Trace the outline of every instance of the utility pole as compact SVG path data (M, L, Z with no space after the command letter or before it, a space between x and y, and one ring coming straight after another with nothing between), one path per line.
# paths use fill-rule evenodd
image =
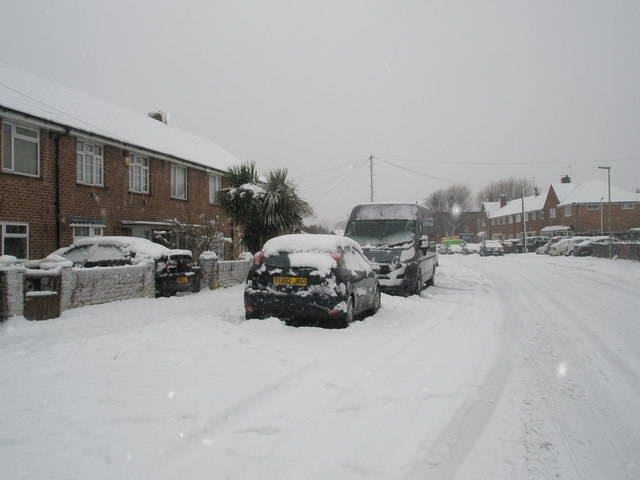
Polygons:
M522 184L521 187L522 209L523 232L523 253L526 253L526 219L525 215L524 194L524 184Z
M370 163L370 200L372 204L374 201L374 183L373 162L374 157L371 153L369 157Z
M608 232L609 240L608 244L609 250L608 254L610 259L612 257L611 232L611 185L610 176L611 166L599 166L596 168L607 170L608 186Z

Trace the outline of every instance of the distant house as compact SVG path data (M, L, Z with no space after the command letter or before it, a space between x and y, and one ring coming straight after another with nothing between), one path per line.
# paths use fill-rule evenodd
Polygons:
M565 177L564 182L550 185L540 193L506 202L503 198L498 208L483 210L486 238L500 239L521 238L525 227L527 236L544 235L548 236L574 234L585 234L590 235L609 232L608 225L609 206L608 201L608 183L597 179L579 183L572 183ZM611 234L618 234L626 230L640 226L640 195L611 186Z
M166 122L166 114L157 112L148 116L135 113L4 64L0 62L0 149L2 160L0 175L0 254L16 256L21 259L40 258L80 237L96 235L129 235L153 239L178 225L202 225L216 222L216 236L233 239L216 253L227 258L237 258L240 237L223 213L217 199L218 191L225 186L224 170L239 160L213 142L171 127Z

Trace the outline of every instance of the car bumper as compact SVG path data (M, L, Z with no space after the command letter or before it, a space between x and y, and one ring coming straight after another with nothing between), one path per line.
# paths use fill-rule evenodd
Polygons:
M345 317L346 311L347 298L340 295L333 296L325 295L300 295L262 291L249 289L244 292L244 302L246 315L250 318L262 318L275 317L283 319L295 318L334 319L340 319Z
M156 290L159 295L168 296L174 295L181 292L189 292L193 291L196 278L194 272L190 272L183 275L160 277L156 279Z

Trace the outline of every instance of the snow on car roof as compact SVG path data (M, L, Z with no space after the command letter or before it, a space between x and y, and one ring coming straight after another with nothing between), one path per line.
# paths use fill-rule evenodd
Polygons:
M134 252L150 256L157 259L175 252L166 247L143 238L122 236L97 236L93 237L88 237L79 239L74 242L73 246L88 245L115 245L124 248L129 249ZM191 255L190 251L183 251Z
M338 247L351 246L360 249L359 244L353 240L347 237L335 235L321 234L290 234L273 238L267 241L263 248L264 255L274 255L278 252L329 252L338 249Z

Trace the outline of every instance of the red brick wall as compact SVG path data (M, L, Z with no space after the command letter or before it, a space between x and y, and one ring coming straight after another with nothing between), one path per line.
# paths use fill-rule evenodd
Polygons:
M69 245L74 237L69 222L69 217L78 217L100 219L106 222L105 235L120 235L126 233L121 224L121 220L159 222L175 219L185 223L195 223L199 220L219 216L219 225L226 237L234 238L234 248L225 248L225 258L237 258L239 251L237 231L234 235L227 219L219 205L210 205L208 199L208 172L194 168L187 168L187 200L172 199L170 195L170 161L149 157L149 195L129 192L128 167L124 162L123 151L119 148L104 145L104 183L102 187L78 184L76 180L76 138L68 135L59 136L60 229L60 245L56 238L56 200L55 196L56 174L56 156L55 139L58 134L40 129L41 177L36 178L0 172L0 221L29 222L30 258L42 258L61 246Z

